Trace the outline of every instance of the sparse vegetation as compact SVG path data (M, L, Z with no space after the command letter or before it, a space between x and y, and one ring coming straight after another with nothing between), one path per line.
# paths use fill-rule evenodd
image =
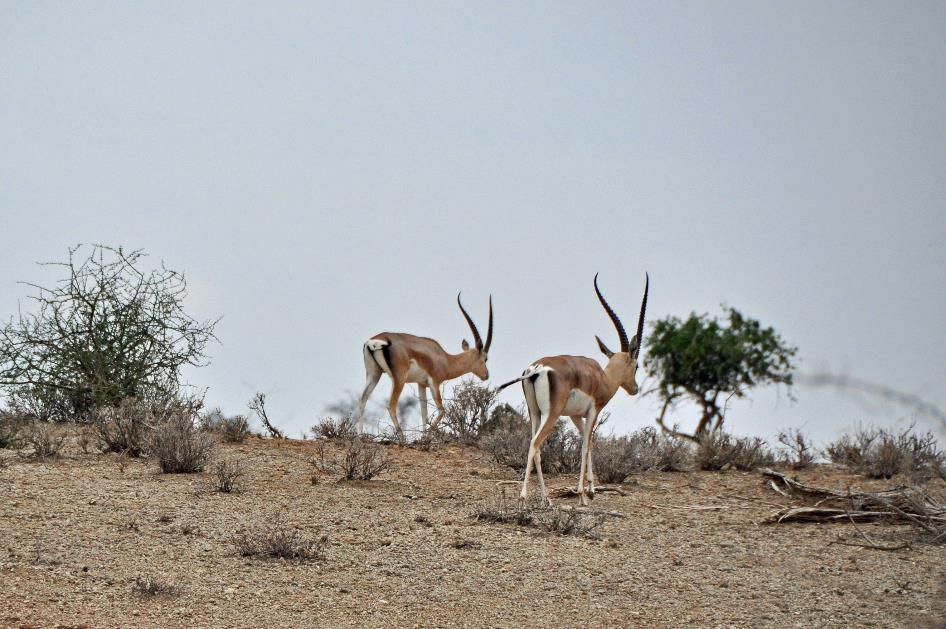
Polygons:
M18 435L22 422L15 414L0 410L0 449L16 449L19 445L19 440Z
M218 406L200 415L199 422L202 430L218 435L224 443L242 443L251 433L247 417L243 415L226 416Z
M503 416L498 419L489 433L480 439L479 447L492 455L498 464L516 470L521 476L524 472L531 436L531 425L529 419L510 407L504 410ZM564 420L559 420L554 429L543 444L541 450L543 471L551 473L574 473L578 471L580 463L580 437L574 432L568 430Z
M150 447L150 452L159 462L162 472L167 473L192 473L202 471L209 462L216 446L213 439L198 429L195 423L195 410L180 407L177 412L169 414L153 431Z
M229 459L217 460L212 466L210 470L211 476L215 490L222 493L233 493L241 491L242 481L246 473L246 466L241 460Z
M34 420L29 422L27 426L20 431L19 442L20 447L26 447L28 457L43 460L58 456L66 440L66 434L56 426L48 422Z
M360 437L340 440L341 453L336 453L328 448L325 443L318 443L316 447L316 455L310 462L314 469L313 484L323 475L335 476L338 480L369 480L393 467L393 463L381 446L367 442Z
M445 412L440 427L448 431L460 440L466 443L475 443L483 436L491 432L495 427L493 410L498 392L471 379L466 379L459 383L453 390L453 396L445 402L444 408Z
M317 421L309 431L317 438L333 440L340 439L353 439L358 436L357 431L357 427L352 415L336 417L325 417Z
M138 576L135 580L132 586L132 592L138 596L147 597L152 597L161 595L172 596L178 594L178 588L168 583L162 579L154 577L142 577Z
M119 453L132 457L142 456L148 447L151 429L157 421L152 408L145 402L136 398L124 398L116 408L112 406L95 409L90 413L101 451Z
M757 438L744 437L738 438L721 431L713 431L704 435L697 447L694 456L695 463L698 469L705 470L720 470L730 467L745 471L751 470L764 466L774 464L775 458L764 440Z
M669 317L655 322L648 340L648 358L645 364L650 376L657 380L656 392L664 404L657 420L662 429L700 443L708 432L720 430L724 421L725 405L719 404L720 397L743 397L754 387L767 384L792 385L794 365L792 360L798 349L784 342L772 327L765 328L757 321L730 307L725 309L727 321L723 322L713 316L692 314L684 321L676 317ZM701 408L701 416L694 433L683 433L667 427L665 421L666 412L684 398L689 398Z
M798 429L787 429L779 432L777 436L778 442L783 446L782 453L782 461L793 469L797 470L809 468L816 458L816 452L808 436Z
M507 499L501 494L480 504L474 511L471 517L478 522L513 524L520 526L534 528L561 535L571 535L595 539L599 538L596 529L604 522L605 514L581 511L562 507L544 508L533 504L521 505Z
M935 436L931 432L916 434L912 425L898 433L882 428L860 427L852 433L845 434L826 447L826 454L832 462L845 466L870 478L890 478L899 474L907 474L920 482L936 476L946 479L946 452L938 449Z
M325 551L329 543L328 536L323 534L314 536L304 534L296 528L288 524L282 515L276 515L269 523L250 530L244 530L234 536L233 541L238 553L244 557L276 558L291 560L320 560L325 558Z

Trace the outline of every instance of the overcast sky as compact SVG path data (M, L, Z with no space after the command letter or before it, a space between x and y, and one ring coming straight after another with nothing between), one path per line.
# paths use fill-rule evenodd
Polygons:
M0 2L0 312L12 314L27 290L16 281L50 279L35 261L62 259L71 244L97 242L144 249L190 278L190 309L200 317L222 316L211 367L187 374L192 383L209 387L208 401L240 413L255 390L267 391L274 419L298 435L337 397L364 384L361 343L379 331L402 331L436 337L451 352L470 334L454 302L460 289L474 318L485 328L487 295L493 294L497 328L489 365L493 384L508 380L540 356L570 352L600 358L594 334L617 346L616 334L594 296L591 277L600 270L602 289L631 329L647 270L651 275L650 318L718 310L723 301L775 327L800 349L802 370L840 370L946 403L946 2L754 2L713 3L363 3L74 3ZM798 386L796 404L770 390L733 405L729 421L734 432L769 435L780 427L802 426L821 441L860 421L891 425L911 419L904 408L858 403L829 392ZM619 393L609 406L616 431L653 423L658 404ZM675 419L691 428L695 415L683 408ZM511 387L501 398L518 405L522 391ZM385 381L374 394L383 403L390 385Z

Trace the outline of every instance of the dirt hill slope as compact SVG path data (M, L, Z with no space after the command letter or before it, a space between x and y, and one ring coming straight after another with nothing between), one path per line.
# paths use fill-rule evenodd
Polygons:
M46 463L27 462L2 451L7 467L0 470L0 626L21 627L270 627L551 626L560 627L695 626L925 626L940 614L946 577L946 548L921 545L911 550L884 552L832 544L839 532L851 533L850 525L797 524L776 526L756 524L787 501L764 487L758 474L735 472L644 475L627 486L627 495L599 494L594 506L628 515L608 518L600 528L601 540L550 534L518 526L474 523L470 512L496 492L496 481L513 478L477 450L450 445L432 453L388 445L397 468L374 481L355 483L310 483L313 442L276 443L253 438L243 445L222 447L222 456L243 459L249 468L244 493L207 493L205 475L162 475L153 461L78 454ZM324 561L298 562L240 557L231 541L238 530L271 522L277 515L309 534L327 534L330 542ZM800 474L804 480L840 487L871 484L827 467ZM177 588L172 595L143 596L132 592L137 577L155 578ZM888 535L894 527L863 525L874 535ZM551 486L573 485L574 477L552 477Z

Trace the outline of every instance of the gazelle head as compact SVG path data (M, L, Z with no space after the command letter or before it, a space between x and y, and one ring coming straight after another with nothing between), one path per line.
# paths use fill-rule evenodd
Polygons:
M644 324L649 285L649 276L645 274L645 289L642 301L636 335L629 341L620 319L607 302L598 287L596 274L594 281L594 288L601 303L616 329L620 340L620 351L612 352L598 336L595 337L600 349L608 358L608 364L605 370L623 388L631 395L635 395L639 392L636 377Z
M458 292L458 305L471 330L474 340L474 347L470 347L469 343L464 339L462 342L462 350L468 355L471 360L471 367L470 371L479 378L485 381L489 376L487 365L488 353L491 345L493 333L493 315L491 295L489 301L489 313L487 337L484 345L477 328L472 319L463 306Z

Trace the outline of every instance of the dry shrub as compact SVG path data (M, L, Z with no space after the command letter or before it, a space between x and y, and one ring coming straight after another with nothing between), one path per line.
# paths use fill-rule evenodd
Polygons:
M503 417L497 419L490 432L479 440L479 447L492 455L498 464L516 470L521 476L524 472L531 438L531 424L528 418L523 417L520 411L507 412ZM578 473L580 466L581 438L573 431L569 431L564 420L559 420L541 447L541 454L543 471L553 474L558 473Z
M579 511L571 509L554 507L550 509L540 507L535 502L522 506L516 501L511 501L501 494L481 504L475 509L471 517L478 522L513 524L520 526L535 528L554 534L579 536L594 539L599 539L596 529L603 523L605 515L600 513Z
M234 536L233 542L242 557L278 558L292 560L323 560L328 543L328 535L308 536L288 524L283 515L276 515L269 524L250 530L244 530Z
M95 428L100 450L104 452L114 452L133 457L142 456L147 449L150 430L155 420L154 409L147 403L136 398L124 398L117 407L101 407L94 410L90 419Z
M777 436L778 442L783 446L781 460L795 470L805 469L811 466L816 457L816 452L809 437L798 429L787 429L779 432Z
M765 441L760 438L737 438L722 431L713 431L703 436L696 450L695 457L695 462L699 470L720 470L730 467L745 471L752 470L760 467L774 464L774 458Z
M440 427L456 436L460 440L467 443L475 443L484 435L492 431L491 419L494 417L492 412L498 392L471 379L467 379L458 384L453 391L453 397L447 401L444 407L444 416L440 423Z
M775 465L776 461L776 457L770 449L766 441L757 437L736 438L737 453L732 463L733 467L742 471L750 471L762 467Z
M211 467L210 471L215 491L223 493L234 493L242 490L242 481L246 472L246 465L240 460L234 460L226 459L215 462Z
M323 442L316 445L316 455L310 462L316 472L315 479L322 475L329 475L334 476L341 480L370 480L380 474L393 468L393 463L382 447L365 441L360 437L341 441L342 453L331 453Z
M630 437L626 436L617 437L609 436L595 439L592 452L595 481L599 483L612 484L620 484L629 476L640 469Z
M15 449L19 447L19 439L18 434L24 422L17 415L0 410L0 449Z
M193 410L181 407L174 413L169 413L153 431L149 451L158 461L163 473L190 473L202 471L209 462L216 446L214 440L205 433L199 430L195 422L195 414Z
M935 436L930 432L919 434L913 432L914 426L910 426L898 433L882 429L860 427L852 434L845 434L826 447L826 453L832 462L843 465L870 478L890 478L898 474L906 474L921 482L936 476L946 479L946 453L938 449Z
M333 440L342 439L351 440L358 436L356 423L352 415L341 417L325 417L317 421L310 430L313 435L317 438Z
M616 437L612 436L595 438L592 451L595 481L605 483L621 483L630 475L650 470L665 471L681 471L688 468L691 454L690 447L686 441L677 437L659 434L653 427L645 427L626 436Z
M247 417L243 415L226 416L218 406L201 415L199 419L201 430L219 435L222 441L226 443L242 443L251 433Z
M66 434L54 425L47 422L33 420L18 434L19 446L28 448L27 457L38 459L46 459L58 456L66 440Z
M134 584L132 586L132 592L138 596L151 597L162 595L172 596L178 593L178 588L160 579L153 577L136 577Z

